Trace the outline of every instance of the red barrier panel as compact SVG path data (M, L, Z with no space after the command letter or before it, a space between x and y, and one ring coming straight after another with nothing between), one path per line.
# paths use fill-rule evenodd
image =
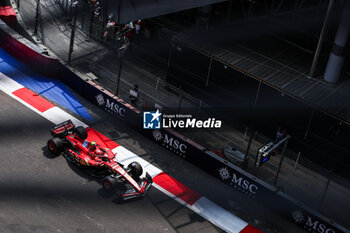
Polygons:
M1 17L16 16L16 14L14 10L11 6L0 6L0 15Z
M17 27L16 26L17 21L16 16L15 10L12 7L9 1L8 0L4 0L0 2L0 19L4 21L7 24L13 28Z
M58 59L49 57L37 51L31 47L35 47L36 45L29 41L25 39L21 38L20 41L16 39L17 33L9 27L0 21L0 46L11 55L20 61L24 64L30 67L37 72L45 76L54 78L58 78L58 71L59 63ZM27 45L32 44L32 46Z

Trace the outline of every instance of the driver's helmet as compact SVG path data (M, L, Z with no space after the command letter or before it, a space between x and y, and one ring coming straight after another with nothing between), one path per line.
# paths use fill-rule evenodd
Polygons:
M94 141L92 141L90 145L90 148L93 152L96 148L96 142Z

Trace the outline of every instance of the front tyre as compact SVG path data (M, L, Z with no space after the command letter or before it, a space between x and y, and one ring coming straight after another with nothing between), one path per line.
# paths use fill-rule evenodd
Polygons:
M138 179L143 173L143 169L141 165L137 162L133 161L135 162L130 163L128 166L128 167L130 170L131 175L134 179Z
M62 153L64 148L63 147L63 143L61 139L56 137L52 138L53 139L48 140L47 145L50 152L55 155L58 156Z

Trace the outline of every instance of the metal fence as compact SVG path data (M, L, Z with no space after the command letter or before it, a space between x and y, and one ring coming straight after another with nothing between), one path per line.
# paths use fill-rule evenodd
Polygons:
M180 89L173 86L165 82L163 76L156 75L149 71L141 69L133 64L128 56L123 54L130 43L124 40L124 35L128 32L127 30L119 33L110 30L108 36L104 37L103 35L107 30L105 26L107 16L101 12L101 17L95 17L93 11L87 3L80 1L76 9L73 6L74 1L66 0L58 0L62 11L62 15L54 15L63 19L64 24L58 24L60 28L61 32L71 37L71 32L73 27L72 22L76 16L75 31L75 41L83 42L85 40L92 40L100 43L102 47L106 48L115 52L116 57L120 57L115 61L123 64L118 67L109 67L112 69L107 69L98 63L94 64L96 72L92 72L93 76L98 76L98 82L108 90L115 94L118 88L118 95L127 101L129 101L130 90L135 86L131 81L133 74L128 71L133 70L142 74L148 79L138 84L144 88L140 88L140 97L137 103L136 107L140 109L152 107L156 105L162 107L170 112L179 113L184 109L188 110L190 109L197 113L201 112L204 108L208 109L211 108L199 99L193 97ZM71 46L61 47L59 52L51 45L56 44L55 36L44 30L48 27L57 27L55 20L48 17L42 13L50 10L55 1L37 1L33 24L28 26L34 29L36 36L62 59L68 63ZM76 59L73 52L72 60ZM72 65L78 71L79 67ZM121 76L118 75L120 69ZM137 46L136 43L133 47Z

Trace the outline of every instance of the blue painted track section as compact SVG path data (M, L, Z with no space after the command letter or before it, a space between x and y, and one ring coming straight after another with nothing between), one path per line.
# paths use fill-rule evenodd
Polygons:
M46 97L48 99L54 101L60 105L68 109L89 121L93 122L94 120L84 107L68 88L64 84L58 80L45 77L41 75L30 69L7 53L7 52L0 48L0 72L4 74L22 85L35 92Z

